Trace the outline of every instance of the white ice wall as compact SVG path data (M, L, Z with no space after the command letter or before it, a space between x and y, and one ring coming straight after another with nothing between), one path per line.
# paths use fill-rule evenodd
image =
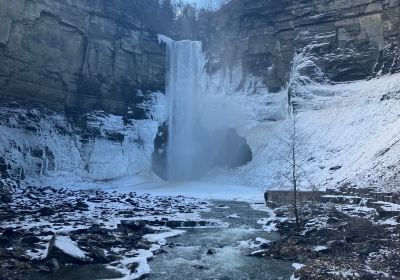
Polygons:
M154 93L147 103L142 105L148 109L149 115L147 120L131 120L128 124L124 123L123 117L100 113L94 113L88 125L92 129L96 129L100 135L83 139L83 135L69 123L64 115L48 111L18 108L1 107L0 130L1 135L0 142L0 153L13 167L13 176L18 177L22 167L28 180L43 181L59 177L72 177L84 180L100 180L116 178L151 170L151 155L153 151L153 143L160 124L165 120L164 103L164 95L160 93ZM122 142L108 140L107 134L119 134L125 136ZM51 156L44 154L37 155L34 150L38 151L47 149L51 152ZM33 126L33 130L28 128Z

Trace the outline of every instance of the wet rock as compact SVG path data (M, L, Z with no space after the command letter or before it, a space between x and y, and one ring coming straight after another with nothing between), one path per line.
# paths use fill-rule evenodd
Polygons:
M52 208L48 207L44 207L39 210L41 216L51 216L55 214L55 212Z
M131 273L135 273L136 272L138 267L139 267L139 263L137 262L133 262L129 267L129 268L131 272Z
M197 223L196 221L185 221L184 223L184 227L196 227Z
M145 242L141 241L140 240L137 244L137 249L150 250L151 246L152 245Z
M8 238L4 236L0 236L0 246L5 246L10 244L11 242L12 241Z
M139 231L143 229L146 225L146 223L142 221L129 221L123 220L120 225L123 227L127 228L127 229L135 231Z
M39 243L41 240L41 239L35 236L31 235L32 236L26 236L21 239L21 243L28 244L32 245L33 244Z
M104 236L108 235L109 231L107 229L99 227L101 226L99 225L92 225L88 230L87 228L87 232L91 234L98 234Z
M194 268L200 270L205 270L209 269L205 266L200 264L197 264L193 265Z
M216 254L216 250L211 248L210 250L209 248L206 254L209 255L215 255Z
M342 166L335 166L333 167L332 167L328 170L332 171L336 171L342 168Z
M154 234L156 232L153 228L148 225L146 225L141 231L142 234Z
M12 201L12 197L10 192L7 188L3 187L0 187L0 203L11 203Z
M13 228L6 228L2 234L2 236L9 238L14 238L17 234L16 230L15 232Z
M94 261L98 263L102 263L105 264L110 262L110 261L106 254L104 249L97 247L92 247L90 253Z
M81 210L84 211L88 210L89 206L88 204L82 201L78 201L75 205L75 209L77 210Z
M167 227L174 228L182 227L182 221L168 221L166 224Z
M46 267L53 273L55 273L59 271L60 267L60 265L57 259L53 258L50 259L50 260L45 263Z
M203 226L201 227L207 226L207 222L205 221L200 221L199 224L199 226Z

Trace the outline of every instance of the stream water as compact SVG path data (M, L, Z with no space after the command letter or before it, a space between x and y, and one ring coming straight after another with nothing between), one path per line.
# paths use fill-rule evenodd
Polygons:
M249 249L248 242L242 241L274 240L280 237L277 233L269 233L261 230L256 221L267 216L266 212L254 210L248 203L240 202L214 201L210 211L201 213L203 219L217 219L225 223L227 227L209 228L190 228L182 235L168 239L168 244L163 248L166 252L155 256L149 263L151 268L151 274L145 278L150 280L266 280L289 279L293 272L290 262L271 260L259 257L249 256L250 253L259 250L258 246ZM101 265L88 265L79 267L65 267L55 274L40 274L33 280L85 280L110 279L121 279L121 274L107 269Z
M153 280L165 280L169 279L180 280L204 279L245 280L289 279L293 272L290 262L272 260L247 255L259 249L246 247L241 241L255 240L261 238L268 240L273 240L279 238L279 234L260 231L261 226L257 224L257 220L266 216L265 212L253 210L249 204L241 202L216 202L211 211L202 214L203 218L213 218L229 223L229 227L219 228L206 228L202 229L196 228L190 229L184 234L169 240L172 246L165 248L167 253L156 256L150 264L152 272L146 279Z

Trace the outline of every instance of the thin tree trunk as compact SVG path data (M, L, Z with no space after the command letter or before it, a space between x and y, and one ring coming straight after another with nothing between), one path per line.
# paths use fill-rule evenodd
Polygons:
M292 168L293 188L294 203L293 201L295 219L296 223L296 228L298 232L300 229L299 217L298 213L297 202L297 186L296 167L296 146L295 148L296 142L296 124L294 119L293 123L292 148L292 160L293 164Z

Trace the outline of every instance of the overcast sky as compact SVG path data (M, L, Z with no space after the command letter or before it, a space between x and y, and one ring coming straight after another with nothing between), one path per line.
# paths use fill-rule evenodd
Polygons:
M210 1L214 10L215 9L218 8L221 2L223 2L223 0L182 0L185 2L192 4L197 4L198 7L209 8L210 6ZM178 2L180 0L175 0L175 2Z

